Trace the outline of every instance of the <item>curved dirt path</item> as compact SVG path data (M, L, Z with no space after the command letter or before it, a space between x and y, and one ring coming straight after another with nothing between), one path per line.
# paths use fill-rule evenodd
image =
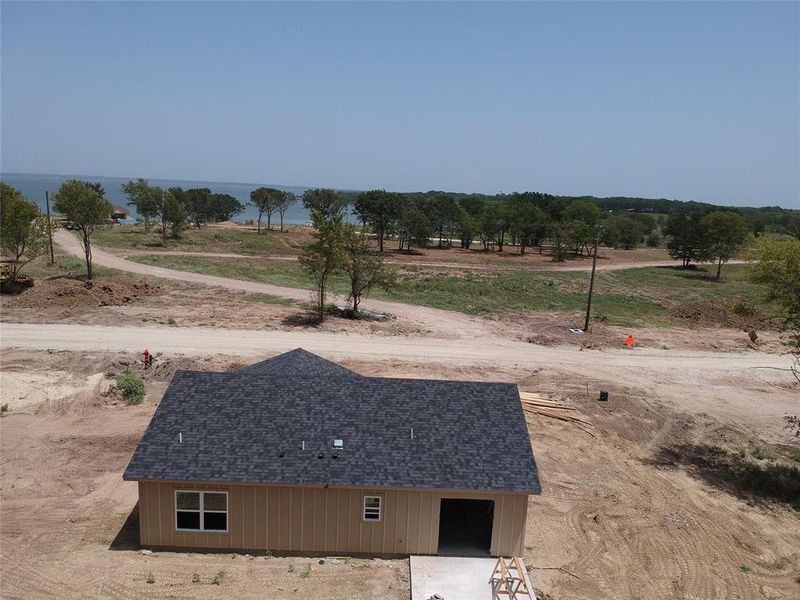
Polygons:
M510 266L498 265L484 265L469 263L416 261L408 260L397 260L389 258L384 261L390 265L486 271L517 271L522 270L530 272L591 272L591 263L578 265L571 264L533 265L526 265L522 264ZM234 253L225 253L194 251L178 251L174 250L156 251L125 249L118 249L113 251L112 255L124 258L139 256L165 256L215 258L252 259L275 261L297 261L297 256L265 255L254 255ZM624 263L606 263L600 262L597 266L597 271L613 271L637 268L677 267L681 265L680 261L636 261ZM744 260L731 260L726 264L747 264Z
M203 285L208 285L252 293L269 295L297 301L306 301L312 298L312 291L304 289L287 287L215 276L143 264L128 260L97 247L92 246L93 265L106 267L129 273L174 280ZM481 319L457 312L395 302L368 299L364 301L364 307L374 311L405 317L419 326L448 337L469 337L490 333L490 325ZM83 258L83 251L80 241L66 230L59 230L54 233L54 240L63 250L75 256ZM334 298L335 294L329 294L330 298Z

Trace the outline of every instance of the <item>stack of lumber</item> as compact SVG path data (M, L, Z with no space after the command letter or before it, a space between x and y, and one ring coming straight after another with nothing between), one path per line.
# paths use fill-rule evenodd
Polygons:
M539 394L528 392L520 392L520 400L523 411L527 413L536 414L576 424L581 429L593 435L588 429L591 423L577 414L577 408L568 406L560 402Z

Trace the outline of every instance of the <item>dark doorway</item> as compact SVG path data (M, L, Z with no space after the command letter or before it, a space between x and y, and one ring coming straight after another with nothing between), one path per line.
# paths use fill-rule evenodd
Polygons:
M486 500L442 499L440 509L439 536L438 554L453 556L490 556L490 551L494 511L494 501Z

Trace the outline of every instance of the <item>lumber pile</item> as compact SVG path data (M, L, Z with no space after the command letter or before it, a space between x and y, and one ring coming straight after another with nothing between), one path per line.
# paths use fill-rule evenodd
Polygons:
M568 406L560 402L539 394L528 392L520 392L520 401L524 412L532 414L536 414L575 424L581 429L593 436L595 435L589 430L590 422L578 415L577 408Z

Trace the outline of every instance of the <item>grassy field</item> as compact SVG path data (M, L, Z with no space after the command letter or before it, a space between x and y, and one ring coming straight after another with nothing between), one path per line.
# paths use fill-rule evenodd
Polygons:
M84 259L68 255L56 254L54 264L49 264L49 255L45 255L37 258L26 265L21 272L35 279L42 279L50 277L73 276L80 277L86 275L86 264ZM93 268L93 276L98 277L105 277L119 274L118 270L95 266Z
M486 315L510 310L536 311L579 312L585 309L588 274L581 272L560 272L548 273L521 271L496 272L470 272L463 274L437 273L418 268L398 270L398 287L388 292L377 290L373 297L481 315ZM624 326L672 326L679 321L671 312L680 303L706 301L759 303L761 287L746 281L746 266L730 265L724 271L725 281L718 283L710 279L713 269L708 267L685 271L672 268L640 268L598 273L593 304L593 314L609 323ZM220 276L311 290L313 282L297 263L290 261L230 260L215 258L176 256L141 256L134 259L147 264ZM332 282L333 292L346 293L346 280L338 275Z
M218 227L186 228L179 240L168 239L164 245L158 227L152 227L148 233L141 224L99 227L93 235L92 243L101 247L134 250L176 250L194 252L204 252L250 254L298 254L300 244L308 240L308 236L294 231L281 232L277 230L262 230L262 234L257 234L254 228Z

